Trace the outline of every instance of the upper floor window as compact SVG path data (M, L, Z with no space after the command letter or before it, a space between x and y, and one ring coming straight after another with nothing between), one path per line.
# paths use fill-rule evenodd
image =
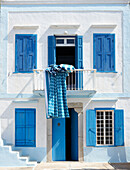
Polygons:
M37 68L37 55L36 57L37 49L37 35L31 34L16 34L15 39L15 72L28 73L34 71L32 70Z
M94 49L93 50L93 54L94 58L93 59L94 69L97 69L98 72L114 72L115 70L115 34L93 34L93 45Z

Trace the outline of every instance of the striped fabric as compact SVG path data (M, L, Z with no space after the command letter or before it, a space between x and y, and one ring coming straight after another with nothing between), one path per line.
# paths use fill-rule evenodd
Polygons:
M64 69L68 71L74 70L75 69L73 65L62 64L58 65L63 69Z
M47 118L62 118L69 117L69 113L67 104L66 87L66 78L70 70L74 69L74 67L70 65L67 65L64 64L60 65L52 65L48 68L45 70L48 71L50 73L49 90L48 101Z

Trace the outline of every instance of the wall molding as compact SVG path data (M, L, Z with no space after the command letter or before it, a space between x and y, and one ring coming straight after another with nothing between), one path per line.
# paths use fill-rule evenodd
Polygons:
M38 0L40 1L32 0L34 1L30 0L29 1L25 0L23 1L19 0L2 0L1 4L4 5L31 5L35 4L33 5L49 4L129 4L129 1L127 0L103 0L98 1L96 0L76 0L72 1L66 0L67 1L60 0L56 0L42 1Z
M31 29L35 30L39 28L39 26L14 26L13 29L18 30L31 30L29 29L33 30Z

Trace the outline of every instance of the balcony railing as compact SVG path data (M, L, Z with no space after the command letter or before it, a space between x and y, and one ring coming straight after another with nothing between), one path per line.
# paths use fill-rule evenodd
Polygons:
M67 90L96 90L96 69L74 69L76 70L72 70L71 73L69 73L67 78L66 79ZM33 70L34 72L34 76L33 85L34 91L40 91L45 89L45 70L37 69Z

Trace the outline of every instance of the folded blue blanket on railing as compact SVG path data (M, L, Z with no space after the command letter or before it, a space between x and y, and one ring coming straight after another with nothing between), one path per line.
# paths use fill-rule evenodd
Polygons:
M47 118L62 118L69 117L69 113L67 104L66 89L66 78L68 74L71 70L74 70L74 66L70 65L63 64L59 65L52 65L46 69L45 74L46 72L46 89L49 89L45 91L47 92L46 96L46 106ZM48 76L49 74L49 78Z

